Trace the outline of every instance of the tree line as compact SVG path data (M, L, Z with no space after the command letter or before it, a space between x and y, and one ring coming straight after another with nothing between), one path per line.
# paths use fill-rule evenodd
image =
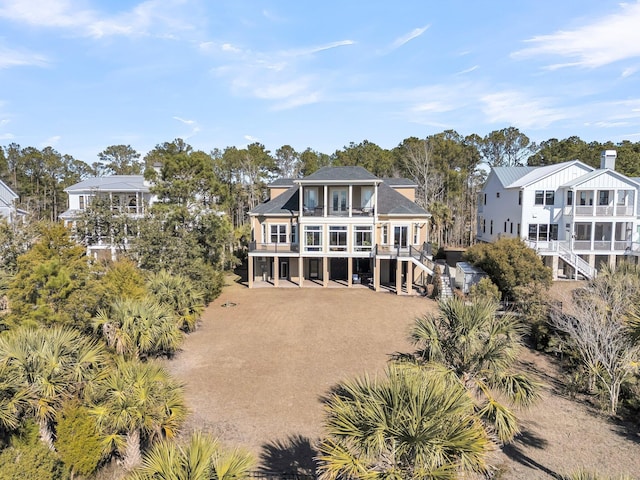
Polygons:
M159 144L143 157L131 145L111 145L98 154L95 162L89 163L58 152L51 147L40 149L12 144L0 148L0 178L20 195L19 206L38 219L56 220L68 205L64 188L90 176L145 174L149 178L155 178L153 164L165 165L163 176L175 178L173 194L185 187L187 193L196 192L209 204L226 213L239 238L248 233L248 211L265 199L268 183L278 177L297 178L308 175L325 166L361 166L381 177L406 177L413 180L417 186L416 202L431 213L431 237L436 244L465 246L472 243L476 220L477 195L491 166L546 165L577 159L597 168L602 149L616 149L618 153L616 169L627 176L640 176L640 142L587 142L575 136L560 140L554 138L536 144L516 128L510 127L494 131L482 137L476 134L464 136L452 129L422 138L408 137L391 149L385 149L367 140L358 143L352 142L329 155L308 148L300 152L285 144L273 153L257 142L242 148L232 146L207 152L194 149L181 139Z

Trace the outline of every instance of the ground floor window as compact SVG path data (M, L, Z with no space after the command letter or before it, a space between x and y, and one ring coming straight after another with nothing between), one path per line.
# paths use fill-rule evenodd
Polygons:
M322 251L322 226L317 226L307 225L304 227L305 243L305 251Z
M529 228L528 239L532 241L550 241L558 240L558 224L529 224Z

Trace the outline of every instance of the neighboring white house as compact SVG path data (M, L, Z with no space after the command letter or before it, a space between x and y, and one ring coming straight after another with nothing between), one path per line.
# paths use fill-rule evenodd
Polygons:
M114 213L122 213L135 217L143 216L147 210L156 201L156 196L150 193L149 183L145 180L143 175L114 175L103 177L92 177L66 188L65 191L68 195L69 209L60 215L60 219L64 221L65 225L73 227L75 221L81 217L97 196L103 199ZM87 238L84 242L87 247L87 253L95 258L108 257L115 258L115 246L111 240L109 232L102 232L95 237Z
M626 259L635 259L640 252L637 242L640 238L639 224L640 179L627 177L615 171L616 150L602 152L600 169L596 169L577 160L541 167L494 167L489 174L478 203L477 240L490 243L502 236L522 238L538 251L547 265L552 268L555 279L559 275L571 277L578 273L588 278L592 278L603 263L612 266Z
M17 208L16 203L19 197L14 191L1 180L0 181L0 218L5 218L10 223L14 222L25 217L26 212Z

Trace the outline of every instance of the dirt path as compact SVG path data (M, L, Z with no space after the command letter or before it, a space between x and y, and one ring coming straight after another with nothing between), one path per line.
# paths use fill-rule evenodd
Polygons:
M170 370L186 384L187 398L192 413L188 427L212 431L228 444L245 446L258 455L265 469L275 471L303 471L313 468L313 444L322 433L323 409L321 399L338 381L368 372L382 372L391 352L411 350L406 338L414 317L435 309L434 301L417 297L401 297L388 293L377 293L364 289L249 289L230 281L223 294L206 310L200 329L188 337L183 350L169 365ZM640 472L640 443L635 431L626 436L607 421L579 404L562 397L554 380L557 373L545 356L527 351L522 360L547 383L542 402L531 410L521 414L525 433L518 442L496 455L505 479L548 479L559 473L567 473L582 466L611 474ZM236 303L234 307L221 307L228 302Z

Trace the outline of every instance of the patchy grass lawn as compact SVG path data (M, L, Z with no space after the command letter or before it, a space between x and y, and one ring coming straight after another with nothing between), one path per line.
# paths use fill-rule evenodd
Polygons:
M266 471L305 471L313 468L314 444L322 434L323 408L322 399L332 387L342 380L367 372L382 372L391 353L412 350L407 340L408 331L415 317L436 309L435 303L427 298L399 296L389 293L376 293L363 288L345 289L248 289L228 278L229 284L221 296L207 309L199 329L188 337L182 352L168 364L171 371L185 383L191 414L188 428L211 431L228 444L245 446L256 453ZM637 433L616 425L584 405L564 397L557 369L547 357L527 350L522 358L523 364L546 384L541 402L532 409L521 414L524 433L514 444L495 454L503 479L547 479L583 467L611 474L640 472L640 445ZM560 289L571 289L571 283L563 283Z

